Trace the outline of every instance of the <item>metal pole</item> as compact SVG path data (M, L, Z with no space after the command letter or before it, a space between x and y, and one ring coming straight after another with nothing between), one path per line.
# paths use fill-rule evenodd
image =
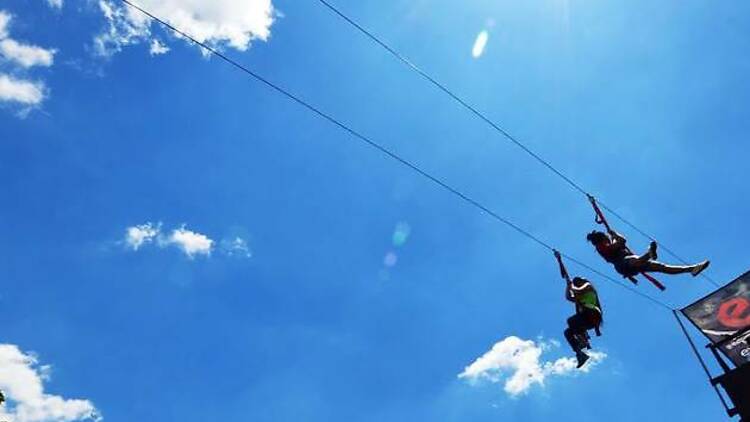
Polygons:
M700 354L692 339L689 335L681 319L680 318L677 310L673 310L673 313L679 324L695 355L700 363L708 378L711 384L715 390L720 399L728 414L730 414L731 410L727 404L726 401L718 388L714 383L710 372L708 368Z

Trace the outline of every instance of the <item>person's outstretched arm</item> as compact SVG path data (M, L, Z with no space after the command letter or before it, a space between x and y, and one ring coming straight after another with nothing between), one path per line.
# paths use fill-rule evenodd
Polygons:
M570 277L564 264L562 260L562 256L560 252L556 250L554 250L554 255L556 258L559 265L559 270L562 278L569 284L571 281Z

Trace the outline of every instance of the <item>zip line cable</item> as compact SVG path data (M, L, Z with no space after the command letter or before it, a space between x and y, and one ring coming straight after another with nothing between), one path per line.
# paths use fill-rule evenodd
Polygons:
M387 51L391 55L411 69L488 125L564 181L575 190L588 197L592 196L580 185L545 159L531 149L479 110L411 61L380 38L371 31L367 29L326 0L316 0L321 4ZM643 236L655 242L655 238L597 199L601 207ZM660 247L670 255L685 265L690 264L666 246L660 243ZM718 283L705 274L700 274L707 280L716 287L721 287Z
M124 4L136 10L180 36L189 40L215 56L219 58L280 94L345 131L354 137L441 187L468 204L526 237L542 247L552 252L556 249L530 232L501 216L496 212L465 194L437 177L432 175L410 161L401 157L387 148L355 130L311 104L215 49L148 11L128 0L119 0ZM641 292L575 258L562 254L564 258L644 298L661 307L671 311L673 307L647 294Z

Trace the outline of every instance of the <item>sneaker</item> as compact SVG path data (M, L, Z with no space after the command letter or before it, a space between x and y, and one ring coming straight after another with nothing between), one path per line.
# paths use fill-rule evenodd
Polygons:
M699 275L700 274L706 269L710 266L710 261L706 260L701 263L696 265L691 272L691 273L694 277Z
M576 355L577 361L577 367L578 369L582 368L589 359L590 358L587 354L582 352L578 352Z
M657 250L658 246L656 242L652 241L650 244L649 249L649 254L652 260L657 260L658 258L658 254Z

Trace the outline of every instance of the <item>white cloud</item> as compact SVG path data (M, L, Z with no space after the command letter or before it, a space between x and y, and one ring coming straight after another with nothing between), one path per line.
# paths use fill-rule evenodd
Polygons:
M42 48L37 46L22 44L12 39L3 39L0 43L0 54L7 59L16 63L23 67L28 68L35 66L41 66L48 67L52 65L54 57L55 51Z
M136 251L145 244L153 241L159 234L161 229L159 224L155 224L148 222L147 223L140 225L129 227L126 230L125 243L134 250Z
M46 49L36 46L21 43L11 38L9 34L9 27L13 17L7 12L0 10L0 56L13 65L11 71L16 75L18 71L36 66L50 67L53 63L55 51ZM47 97L47 90L43 82L36 82L11 76L6 73L0 73L0 102L11 102L25 106L19 115L24 115L42 102Z
M180 248L189 258L193 258L197 255L203 255L210 256L213 247L214 241L205 235L188 230L182 226L181 228L174 230L169 237L165 240L164 244L173 244Z
M236 237L232 239L225 239L221 241L222 249L227 255L232 256L247 258L251 258L252 254L245 240L239 237Z
M150 48L150 54L153 56L165 54L170 51L170 48L156 39L153 39Z
M484 53L486 47L489 40L489 33L487 30L483 30L483 31L479 33L475 41L472 51L472 56L476 59L480 58Z
M101 419L93 404L87 400L73 399L65 399L60 396L44 393L44 382L49 380L50 366L40 366L36 358L32 355L23 353L17 346L8 344L0 344L0 388L5 394L7 401L5 405L0 407L0 420L11 422L66 422Z
M526 393L535 385L543 386L546 378L552 376L562 376L588 372L605 358L606 354L599 352L590 352L591 360L580 370L576 370L576 360L571 357L561 358L551 362L541 360L542 354L553 347L559 347L559 343L542 341L538 344L530 340L524 340L514 336L510 336L495 344L492 349L476 360L463 371L458 377L472 382L478 382L484 380L493 383L504 383L504 391L514 397Z
M46 0L50 7L61 9L63 5L63 0Z
M210 257L215 250L224 256L242 258L252 258L252 252L244 238L237 236L223 239L218 243L207 235L188 229L184 226L168 231L163 231L161 223L146 222L140 225L134 225L125 229L125 238L119 243L134 251L138 251L147 245L154 244L162 249L171 247L175 247L185 254L188 258L192 259L200 255Z
M275 11L271 0L214 0L210 1L182 0L139 0L138 5L149 11L200 41L216 47L228 46L244 52L254 40L266 41L270 35L270 29L274 21ZM99 6L107 21L107 30L95 38L95 46L98 53L105 56L109 56L120 51L125 46L145 41L151 39L151 21L138 11L110 0L99 0Z
M150 34L150 24L147 17L131 8L117 5L105 0L100 0L98 4L100 9L107 21L108 27L106 31L96 36L94 40L94 45L97 53L103 56L109 56L120 51L125 46L137 43L149 38Z
M6 12L0 10L0 39L5 39L8 35L8 29L7 29L11 19L11 15L10 15Z
M0 74L0 102L12 102L19 103L26 106L32 106L40 104L45 99L45 88L42 83L16 79L8 75Z

